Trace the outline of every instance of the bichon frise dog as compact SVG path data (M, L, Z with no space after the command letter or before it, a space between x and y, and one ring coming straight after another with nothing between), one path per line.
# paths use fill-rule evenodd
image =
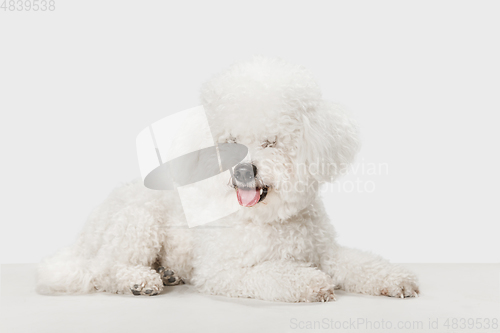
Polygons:
M92 213L75 244L44 260L39 266L38 289L41 293L86 293L96 291L142 295L154 295L160 293L165 285L173 285L185 282L193 285L203 293L286 302L313 302L335 300L334 289L373 295L383 295L403 298L419 295L417 280L414 274L375 255L339 245L336 241L336 233L325 211L318 189L322 183L334 181L353 159L358 149L358 134L356 125L339 105L323 100L318 86L310 72L303 68L279 59L256 57L250 61L237 64L203 85L201 99L216 143L237 142L248 147L252 160L248 163L236 166L225 195L245 206L226 218L217 221L217 228L188 228L176 191L157 191L146 188L141 181L132 182L117 189ZM257 189L248 192L244 187L245 175L250 172L258 176Z

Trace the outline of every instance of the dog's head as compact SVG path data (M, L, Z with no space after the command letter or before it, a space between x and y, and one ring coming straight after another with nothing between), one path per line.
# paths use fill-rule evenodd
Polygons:
M246 208L239 211L243 218L258 218L262 221L284 220L306 207L316 198L320 183L333 181L348 165L353 159L358 147L357 127L339 105L322 100L321 92L311 73L304 68L279 59L255 57L251 61L235 64L226 71L214 77L202 87L202 102L206 110L213 136L218 143L236 142L248 147L251 159L235 166L228 184L235 189L227 193Z

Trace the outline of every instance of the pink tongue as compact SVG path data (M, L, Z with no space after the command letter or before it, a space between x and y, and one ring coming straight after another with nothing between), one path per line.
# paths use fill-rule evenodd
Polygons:
M237 196L239 204L245 207L249 207L253 206L259 202L260 198L260 191L257 189L243 190L238 188L237 191Z

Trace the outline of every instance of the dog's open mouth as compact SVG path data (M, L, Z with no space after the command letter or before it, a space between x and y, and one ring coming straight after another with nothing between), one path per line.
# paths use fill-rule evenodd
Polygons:
M266 198L269 190L269 186L265 185L261 178L255 165L251 163L241 163L236 165L234 169L230 171L231 175L229 182L236 192L237 199L239 204L244 207L252 207Z
M268 191L268 187L266 186L263 187L247 188L235 186L238 201L241 206L246 207L251 207L264 200L267 195Z

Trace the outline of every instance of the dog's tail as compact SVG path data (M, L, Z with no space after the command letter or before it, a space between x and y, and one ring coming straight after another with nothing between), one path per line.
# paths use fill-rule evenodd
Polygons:
M38 277L36 291L41 294L70 293L87 293L95 291L91 271L90 273L88 262L81 256L77 254L76 245L70 247L64 248L59 251L54 255L43 260L38 267Z

